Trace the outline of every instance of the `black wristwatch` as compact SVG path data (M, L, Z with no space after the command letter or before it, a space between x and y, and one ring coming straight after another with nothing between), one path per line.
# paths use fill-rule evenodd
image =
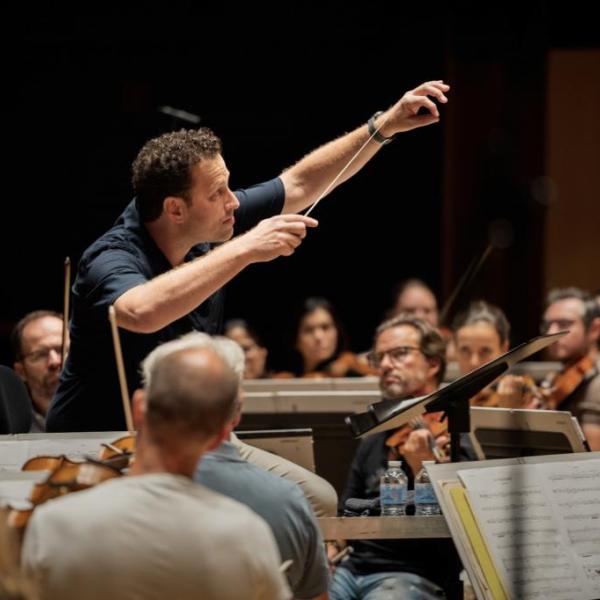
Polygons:
M368 131L372 138L380 144L382 145L389 144L395 137L395 135L388 137L383 136L377 129L375 123L375 119L382 115L384 111L377 111L368 121Z

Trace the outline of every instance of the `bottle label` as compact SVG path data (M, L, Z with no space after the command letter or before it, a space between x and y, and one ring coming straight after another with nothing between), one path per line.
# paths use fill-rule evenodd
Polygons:
M415 504L438 504L437 499L434 493L432 483L415 483Z
M405 485L397 484L388 484L382 484L380 490L380 503L385 506L390 505L404 505L406 501L406 495L407 489Z

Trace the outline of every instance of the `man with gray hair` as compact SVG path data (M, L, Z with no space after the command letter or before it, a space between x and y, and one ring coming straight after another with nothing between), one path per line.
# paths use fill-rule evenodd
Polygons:
M232 431L229 441L236 446L242 459L276 475L299 485L311 505L316 517L336 516L338 498L336 491L329 482L308 470L283 458L244 443ZM154 361L177 348L181 349L202 346L211 346L234 369L241 383L244 371L244 364L240 363L237 349L226 342L227 338L212 338L207 334L199 332L190 332L173 341L158 347L147 357L142 366L142 379L146 388L149 384L151 379L151 368Z
M28 527L23 548L24 567L41 580L43 598L80 600L114 598L237 600L241 598L256 600L289 599L289 590L279 570L280 557L270 530L263 520L247 508L192 481L193 474L203 455L218 446L229 431L238 396L238 379L222 357L212 348L181 348L176 343L160 347L148 357L148 386L134 394L134 418L138 434L136 460L129 476L112 480L86 491L72 494L38 507Z
M295 599L316 598L323 600L327 599L328 575L328 566L321 534L310 505L297 485L243 459L240 455L238 444L246 446L231 434L236 443L231 438L223 441L219 447L204 456L196 471L194 479L209 488L245 504L265 520L272 529L283 561L293 561L286 574ZM240 394L235 413L231 415L230 422L231 430L238 425L241 417L242 392L241 387L245 364L244 353L240 346L230 338L218 337L213 338L197 331L184 336L172 344L165 346L163 352L178 348L212 348L221 356L238 376ZM146 383L151 375L144 372Z

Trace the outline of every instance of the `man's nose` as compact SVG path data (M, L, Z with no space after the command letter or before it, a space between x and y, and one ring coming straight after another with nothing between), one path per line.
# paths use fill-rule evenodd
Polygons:
M238 207L239 209L240 203L236 195L231 191L229 191L227 200L226 201L226 206L227 210L237 210Z
M380 361L380 370L384 372L386 372L393 368L393 365L388 353L384 353Z
M50 349L48 356L48 364L51 366L56 366L61 364L62 357L62 353L59 351L55 349Z

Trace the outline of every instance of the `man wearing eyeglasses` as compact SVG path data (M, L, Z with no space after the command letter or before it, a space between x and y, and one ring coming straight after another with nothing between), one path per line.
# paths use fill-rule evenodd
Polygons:
M21 378L28 389L31 398L33 411L31 432L45 432L45 420L49 405L58 386L60 376L62 360L62 334L63 322L62 315L54 311L38 310L28 314L19 321L12 331L11 339L15 361L13 367L15 371Z
M442 543L438 540L353 540L351 544L355 551L336 569L330 590L330 600L350 600L366 598L408 598L437 599L445 597L445 592L457 578L460 569L458 559L450 543ZM426 395L436 390L442 381L446 365L445 345L439 333L427 321L404 315L400 315L381 324L376 332L373 351L369 355L370 363L378 370L380 388L384 399L399 400ZM384 432L367 437L360 444L353 461L342 499L344 504L348 498L370 499L379 496L379 479L389 460L402 460L411 487L423 460L435 460L432 449L435 442L427 428L411 431L409 426L406 435L396 435L406 429ZM442 446L446 440L439 440Z
M548 348L549 359L563 362L563 370L549 383L548 408L571 412L579 421L589 444L592 450L600 450L600 360L598 356L598 341L600 337L600 310L593 297L579 288L554 289L549 293L541 327L541 332L550 334L566 330L570 332Z

